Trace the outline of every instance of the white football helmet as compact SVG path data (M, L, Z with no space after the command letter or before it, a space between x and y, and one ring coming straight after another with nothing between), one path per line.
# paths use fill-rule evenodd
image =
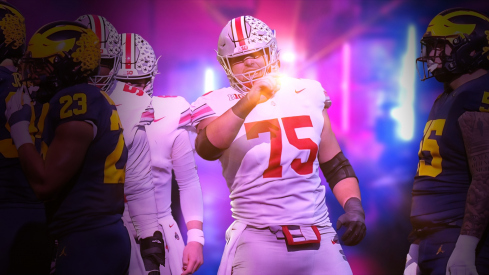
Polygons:
M218 43L217 58L219 62L224 69L228 77L231 86L238 91L243 92L248 92L254 80L272 72L277 72L280 66L279 53L275 36L275 31L270 29L264 22L251 16L240 16L229 21L221 32ZM233 63L233 59L242 57L253 53L263 54L265 61L265 67L242 74L233 74L231 67ZM246 80L244 81L239 80L238 76Z
M153 49L148 42L139 35L134 33L124 33L120 35L122 54L118 70L114 76L116 80L120 81L129 82L132 80L149 79L149 80L144 91L151 96L153 92L153 82L157 72L157 65L158 59L157 59Z
M102 75L100 74L90 77L90 83L99 86L102 90L106 90L111 86L113 76L117 70L121 53L119 34L118 33L114 26L103 17L98 15L82 15L76 20L91 29L98 37L100 41L101 51L101 64L106 66L111 69L108 75Z

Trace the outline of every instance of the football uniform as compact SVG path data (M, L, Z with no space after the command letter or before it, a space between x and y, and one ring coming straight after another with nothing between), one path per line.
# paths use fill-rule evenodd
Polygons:
M129 270L129 274L143 274L147 272L142 261L139 246L136 240L144 238L151 237L155 231L160 231L157 218L157 211L154 192L154 186L151 171L151 160L150 149L145 129L145 124L150 122L142 116L144 111L151 101L150 97L140 89L123 82L117 82L109 92L110 96L117 108L122 124L125 143L128 149L128 160L126 168L126 175L124 191L126 200L123 218L124 223L131 236L131 261Z
M152 99L151 105L145 113L145 117L152 119L152 123L146 126L147 133L151 148L152 172L155 185L155 192L158 211L158 220L164 231L167 258L165 267L161 267L161 274L181 274L184 244L181 232L171 213L171 197L172 175L172 169L179 188L181 208L185 222L195 220L203 222L203 204L201 188L193 155L193 150L186 127L190 124L191 120L190 106L184 98L177 96L159 96Z
M42 134L41 155L45 158L49 147L55 136L56 128L61 124L72 121L85 121L93 126L93 140L87 151L79 172L62 188L56 198L45 203L47 218L51 235L57 240L58 244L56 255L56 272L62 274L124 273L129 263L130 245L127 231L124 227L121 220L124 204L124 190L125 168L127 157L127 149L125 145L119 118L116 108L108 96L97 88L88 84L79 84L60 90L49 102L49 108L44 124L44 129ZM111 255L109 260L105 255ZM85 264L90 259L90 265Z
M0 215L4 221L0 225L0 274L8 274L16 272L35 273L49 272L49 253L46 222L43 203L38 200L23 173L18 156L17 150L10 135L10 129L3 111L0 114ZM21 86L21 77L15 68L0 66L0 111L6 109L6 103L10 98ZM33 259L27 265L23 262L25 258Z
M332 242L335 232L331 226L325 201L325 188L321 183L319 172L318 151L324 123L322 111L329 103L329 98L319 83L312 80L282 77L280 90L270 99L257 105L246 118L239 132L229 148L225 150L220 159L225 180L230 191L231 207L233 217L236 221L228 230L226 247L218 274L254 274L270 272L284 274L323 274L325 270L338 274L351 274L351 270L342 253L341 246ZM220 116L240 100L245 95L231 88L224 88L209 93L197 99L192 105L192 122L195 127L205 118ZM301 230L316 225L323 237L320 244L323 250L318 250L319 255L299 249L300 253L288 253L280 226L284 225L301 226ZM264 267L260 254L250 253L261 245L266 252L274 253ZM312 259L329 257L336 264L316 261ZM303 233L306 240L310 237ZM288 259L285 263L279 259Z
M465 205L468 191L471 181L471 176L462 133L459 127L458 118L465 112L489 112L489 75L488 74L466 83L451 92L444 92L435 101L428 118L420 145L418 169L414 181L412 195L411 221L416 237L422 240L420 244L419 266L423 272L440 272L445 272L446 264L458 238L464 217ZM485 248L478 253L489 255L489 243L480 246ZM444 253L436 253L441 246Z

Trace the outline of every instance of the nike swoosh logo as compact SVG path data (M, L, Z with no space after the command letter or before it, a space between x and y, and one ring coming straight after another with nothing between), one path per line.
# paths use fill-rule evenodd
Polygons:
M165 116L157 119L154 119L154 122L157 122L164 118L165 118Z
M170 227L170 228L175 225L173 224L168 226Z
M116 106L121 106L123 104L117 104L114 106L118 107Z
M295 89L295 93L297 93L297 94L303 91L304 90L305 90L305 88L303 89L298 91L296 90Z

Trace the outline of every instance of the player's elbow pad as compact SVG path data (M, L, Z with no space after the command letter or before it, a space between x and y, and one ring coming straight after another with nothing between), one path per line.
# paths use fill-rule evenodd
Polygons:
M358 179L348 159L344 155L341 151L330 160L324 163L320 164L320 167L332 191L337 183L346 178L353 177Z
M218 148L211 143L208 138L206 132L206 128L204 128L197 136L195 143L195 148L199 156L206 160L211 161L219 159L220 157L223 153L225 149L222 149Z

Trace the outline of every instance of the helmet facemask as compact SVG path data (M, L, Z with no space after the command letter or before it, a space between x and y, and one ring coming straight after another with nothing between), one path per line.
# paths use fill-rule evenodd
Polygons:
M21 61L21 68L23 76L24 85L27 89L31 98L36 101L42 103L48 102L58 91L64 87L62 80L58 76L59 73L52 61L58 58L55 56L44 58L38 58L24 57Z
M418 73L420 77L421 81L434 77L440 82L447 82L454 79L459 75L454 72L456 67L452 53L454 52L452 45L447 37L429 37L421 39L421 56L416 59ZM451 50L447 54L447 46ZM421 73L420 66L422 69L422 75ZM438 68L440 64L442 68ZM453 38L449 39L453 41Z
M258 19L251 16L241 16L233 19L228 22L221 32L218 42L217 58L224 70L230 82L231 87L239 92L244 93L249 91L253 85L253 82L270 73L278 72L280 65L275 31L269 28L265 23ZM236 62L235 60L243 60L248 56L254 58L261 55L264 59L265 65L261 68L251 71L245 73L237 74L233 72L232 67Z
M94 85L98 87L102 90L105 91L109 90L112 84L113 84L115 72L117 71L117 67L119 63L120 56L115 55L107 57L105 56L101 58L101 64L99 72L95 75L89 77L89 81L91 85ZM108 74L103 74L101 71L104 67L110 70Z
M240 52L241 53L225 56L217 55L217 59L223 68L230 82L231 87L243 93L249 91L253 85L253 82L270 73L278 71L280 64L278 57L278 51L274 42L266 47ZM232 66L240 60L245 60L243 59L248 56L254 56L252 58L263 57L265 62L265 66L259 69L240 74L235 74L232 70ZM240 80L241 78L245 80Z
M421 41L421 56L416 59L418 72L422 81L429 78L434 77L440 82L446 83L450 83L462 75L471 73L479 69L489 69L489 62L488 58L489 50L489 18L475 11L458 8L444 11L437 15L430 23L426 32ZM422 67L423 74L421 74L420 67ZM418 66L421 61L422 66ZM437 68L440 63L441 68Z

